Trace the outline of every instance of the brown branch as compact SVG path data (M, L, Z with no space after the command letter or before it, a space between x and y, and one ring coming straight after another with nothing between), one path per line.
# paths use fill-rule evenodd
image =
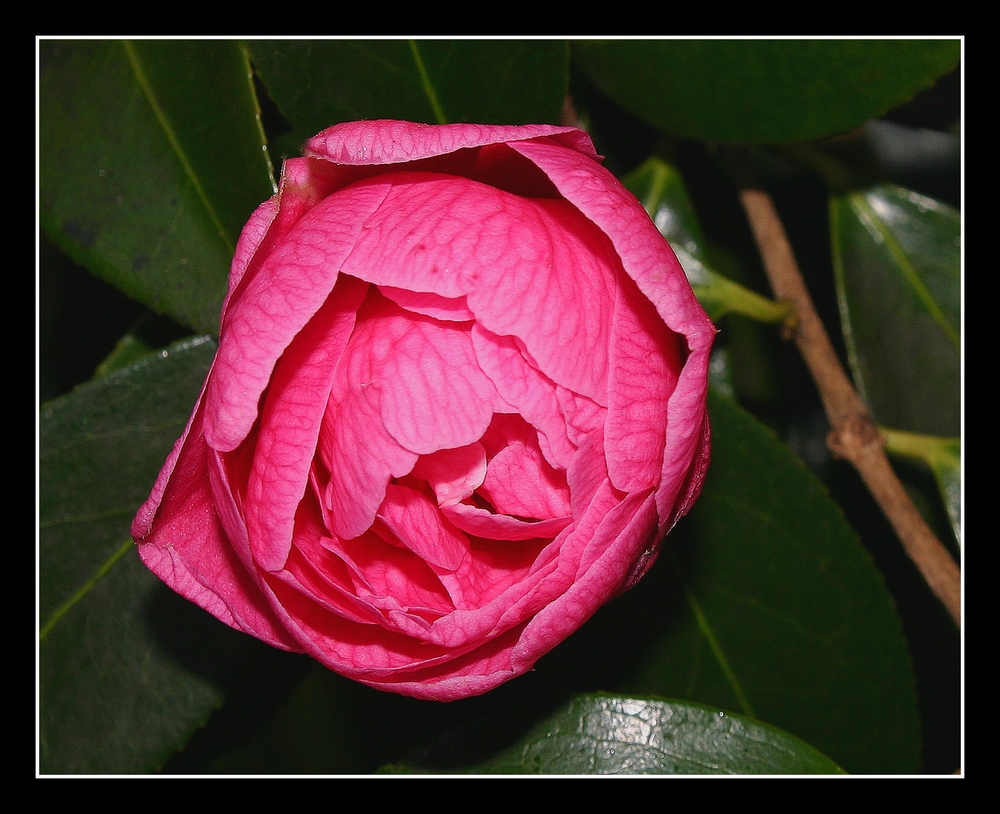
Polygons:
M791 334L814 379L832 429L827 438L828 446L835 455L849 461L857 471L898 535L906 552L957 625L961 625L961 579L958 565L921 516L893 469L885 453L884 440L879 434L865 405L851 383L817 314L780 219L769 195L751 184L743 184L740 196L763 261L775 298L793 303L795 320Z

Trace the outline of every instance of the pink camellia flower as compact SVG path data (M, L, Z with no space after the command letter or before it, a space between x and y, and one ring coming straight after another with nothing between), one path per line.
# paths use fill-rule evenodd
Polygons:
M637 200L602 165L587 134L571 127L426 125L395 121L366 121L333 126L307 142L305 156L285 161L279 192L252 214L237 247L222 315L217 355L187 427L131 527L142 561L171 587L222 620L279 648L308 653L327 667L366 685L420 698L451 700L483 693L526 671L612 597L633 585L650 568L665 532L689 509L700 490L708 463L707 366L715 329L700 307L674 254Z

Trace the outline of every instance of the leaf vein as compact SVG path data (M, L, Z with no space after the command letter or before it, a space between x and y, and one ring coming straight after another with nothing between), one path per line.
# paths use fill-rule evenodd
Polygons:
M192 183L196 194L230 254L234 253L235 247L229 237L214 207L211 203L195 171L172 126L166 113L160 104L143 68L138 54L130 41L123 39L122 44L137 81L153 111L184 172Z
M117 562L134 546L134 542L130 539L121 546L70 599L54 611L52 615L39 632L39 644L43 642L54 627L68 612L86 596L101 579L109 573Z

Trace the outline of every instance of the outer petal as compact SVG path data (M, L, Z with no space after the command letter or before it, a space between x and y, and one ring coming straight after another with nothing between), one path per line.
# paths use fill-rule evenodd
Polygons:
M339 124L325 130L308 141L306 145L307 154L328 159L336 163L366 166L410 162L473 148L543 137L582 153L597 157L588 134L576 128L545 125L527 125L515 126L466 124L432 125L394 120L375 120Z
M237 243L231 268L226 303L223 309L223 323L230 301L239 298L240 285L247 272L251 279L263 260L268 257L280 240L287 234L300 218L328 194L343 184L335 167L329 163L293 158L284 162L278 192L270 199L261 204L244 227Z
M243 503L250 539L254 540L253 559L265 570L276 570L284 565L292 542L294 519L298 505L302 500L339 361L355 323L355 316L368 287L364 282L343 276L315 317L293 341L279 361L267 391L252 468Z
M653 496L633 495L620 503L600 519L600 524L589 532L596 545L590 545L588 553L594 557L575 578L567 591L533 617L526 626L518 643L511 652L511 661L516 671L523 672L585 622L606 602L620 591L627 578L633 563L656 525L656 512Z
M585 155L538 142L520 142L510 146L529 158L548 175L563 196L601 229L611 240L628 274L652 303L667 327L686 338L688 355L667 405L667 434L659 489L655 498L663 532L668 517L676 518L673 507L682 488L686 484L688 468L704 442L702 426L706 409L708 360L716 330L698 302L674 253L639 203L612 174Z
M268 382L276 362L293 338L314 315L334 287L341 263L353 247L366 218L382 202L383 190L372 186L366 200L357 202L354 210L337 210L338 219L327 218L318 232L299 220L253 273L245 273L226 306L214 372L207 386L205 432L209 445L221 450L232 450L245 438L257 416L258 401Z
M236 546L219 518L216 499L208 477L210 449L206 446L202 432L203 404L200 398L189 425L171 453L151 495L133 521L132 534L137 544L139 556L147 567L176 592L205 609L227 624L283 649L297 649L294 640L271 610L255 579L239 555L238 540Z
M611 339L611 377L609 387L609 406L605 428L606 452L611 480L622 491L639 491L655 487L661 476L667 425L667 404L675 385L682 360L677 338L665 328L651 304L635 290L631 281L623 281L624 290L618 299Z

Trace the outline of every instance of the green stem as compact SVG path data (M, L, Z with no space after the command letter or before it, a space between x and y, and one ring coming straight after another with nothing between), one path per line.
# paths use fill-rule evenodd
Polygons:
M878 430L885 440L886 450L893 454L923 461L930 464L951 447L959 439L913 433L879 426Z

